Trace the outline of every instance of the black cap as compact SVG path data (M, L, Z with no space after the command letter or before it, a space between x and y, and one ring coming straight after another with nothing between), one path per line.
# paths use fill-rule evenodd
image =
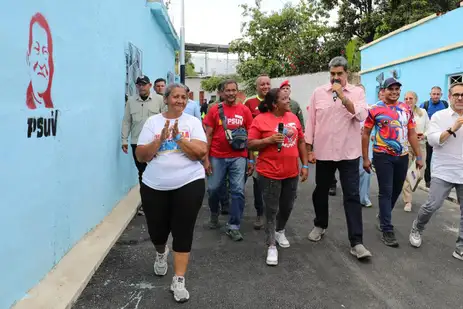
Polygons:
M384 89L388 88L393 85L394 85L398 84L396 85L402 86L402 85L399 81L394 78L391 77L391 78L386 79L383 84L382 87L382 89Z
M139 77L138 77L135 84L141 84L145 85L150 83L150 79L147 76L143 75Z

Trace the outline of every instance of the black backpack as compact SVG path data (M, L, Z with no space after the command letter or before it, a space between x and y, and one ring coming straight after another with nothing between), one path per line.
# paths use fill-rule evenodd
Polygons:
M428 109L430 101L429 100L425 102L423 107L427 112L428 110ZM442 101L446 109L447 108L449 107L448 102L444 100L445 101Z

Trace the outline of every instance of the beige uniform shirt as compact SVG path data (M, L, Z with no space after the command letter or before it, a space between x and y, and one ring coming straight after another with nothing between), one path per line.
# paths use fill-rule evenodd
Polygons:
M122 123L121 137L123 145L129 145L128 139L130 134L130 144L137 144L139 135L146 121L149 117L160 113L165 110L162 96L154 93L151 93L145 102L138 96L134 97L130 97L126 103L124 117Z

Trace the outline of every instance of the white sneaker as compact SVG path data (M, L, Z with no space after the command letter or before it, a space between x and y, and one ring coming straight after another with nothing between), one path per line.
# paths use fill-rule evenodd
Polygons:
M352 246L350 253L360 260L372 257L372 256L371 252L366 249L363 244L359 244L353 247Z
M407 212L411 212L412 208L412 204L410 203L406 203L404 207L404 211Z
M285 230L281 230L283 231L275 232L275 239L279 246L283 248L287 248L290 247L290 244L288 240L285 235Z
M277 246L269 246L268 249L266 261L267 265L271 266L275 266L278 265L278 251L276 247Z
M163 254L157 253L156 254L156 259L154 265L154 270L155 274L159 276L165 276L168 270L167 259L169 252L169 248L166 246L165 252Z
M310 240L316 242L320 241L323 235L325 234L326 230L315 226L311 232L309 233L308 238Z
M186 290L185 285L185 278L183 277L178 276L174 276L172 282L170 289L170 290L173 294L175 301L182 303L188 301L190 296L189 297L189 292Z
M416 228L412 228L412 229L409 236L409 241L412 246L418 248L421 246L422 242L421 234Z

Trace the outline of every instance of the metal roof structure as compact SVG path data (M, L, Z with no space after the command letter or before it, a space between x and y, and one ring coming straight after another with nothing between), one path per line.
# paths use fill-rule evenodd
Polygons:
M200 44L192 43L185 43L185 50L191 52L208 52L225 53L229 53L229 45L225 45L206 43L198 43Z

